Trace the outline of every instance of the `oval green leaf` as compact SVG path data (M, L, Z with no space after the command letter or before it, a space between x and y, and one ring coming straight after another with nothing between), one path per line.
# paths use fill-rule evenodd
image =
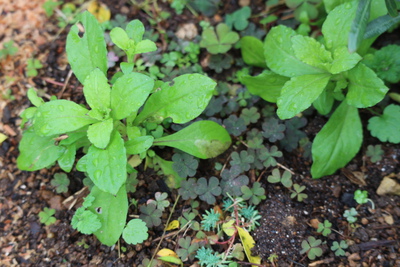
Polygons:
M84 84L83 92L85 96L86 101L91 108L94 109L105 112L106 110L110 108L110 98L111 90L107 78L104 74L100 69L96 68L91 72L85 80L83 84Z

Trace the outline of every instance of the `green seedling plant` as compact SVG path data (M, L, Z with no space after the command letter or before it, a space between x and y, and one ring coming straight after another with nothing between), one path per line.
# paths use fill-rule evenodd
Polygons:
M10 41L3 43L3 49L0 50L0 59L6 58L9 54L11 56L16 54L18 50L18 49L15 45L14 47L14 42L15 41L11 40Z
M203 30L202 37L200 43L200 47L206 48L209 53L213 54L226 53L239 39L239 34L238 34L230 29L229 26L223 23L219 23L216 27L209 27Z
M247 58L262 55L269 69L263 71L259 76L242 76L241 82L246 85L250 92L270 102L277 103L277 114L280 119L290 119L312 106L322 115L330 115L330 118L315 138L312 145L312 155L313 161L311 172L313 178L318 178L332 174L338 169L346 165L357 153L361 146L363 137L361 120L357 109L370 107L380 102L385 96L388 90L384 83L371 68L367 67L361 60L372 43L371 39L363 39L357 52L350 53L347 48L352 21L357 10L357 1L352 1L337 6L330 11L322 26L322 38L316 39L298 34L292 29L282 25L277 26L271 29L266 38L264 43L255 38L251 38L246 41L247 47L242 47L242 53L247 50ZM383 6L372 9L369 19L373 19L387 12ZM254 59L247 62L244 56L245 63L249 64L259 60ZM383 0L373 2L379 3L383 4Z
M359 189L354 192L354 198L357 203L361 205L363 204L367 204L365 203L370 202L371 205L373 210L375 209L375 205L373 201L369 198L368 197L368 192L365 190L361 190Z
M352 209L346 210L345 211L343 215L347 220L348 222L352 224L356 222L357 221L357 217L356 217L358 214L357 210L354 208L350 208Z
M20 154L17 160L18 167L22 170L34 171L49 167L56 163L68 173L74 165L78 149L82 149L84 156L78 159L75 169L86 173L88 180L93 184L87 202L73 219L73 226L85 233L93 233L104 244L111 246L115 244L125 229L128 209L127 184L127 176L137 171L133 169L145 160L148 165L158 166L172 182L180 177L172 170L172 162L163 160L155 154L151 147L158 146L166 146L175 148L201 159L215 157L227 149L231 142L230 136L223 127L213 121L197 121L177 132L167 135L161 125L166 120L179 124L187 123L199 116L206 107L212 96L216 83L209 78L199 74L182 75L169 82L156 81L148 76L134 71L135 55L156 50L156 44L142 38L145 31L143 24L137 20L131 21L124 29L116 27L110 33L112 41L127 54L127 62L122 62L120 66L122 71L116 75L111 86L107 78L107 52L102 29L92 14L86 12L79 15L85 31L81 38L77 25L72 26L67 38L66 48L68 59L76 77L83 85L83 92L87 105L80 105L71 101L53 98L48 102L44 102L33 89L28 90L28 97L34 106L25 110L22 115L23 137L19 146ZM128 224L129 228L133 224L143 228L139 220ZM145 235L138 235L138 243ZM149 203L147 207L157 204ZM152 226L156 222L152 218ZM173 186L180 187L176 182Z
M337 256L345 256L345 249L349 248L348 247L348 245L346 241L342 240L341 239L340 243L336 241L334 241L332 247L331 245L331 249L335 254Z
M371 162L374 163L378 162L378 161L382 160L382 156L384 153L383 149L382 151L381 145L368 145L366 153L366 156L369 157Z
M318 226L317 232L319 233L323 233L321 234L326 237L327 236L332 232L331 226L332 228L332 222L331 224L328 220L324 220L324 222L323 223L319 223Z
M225 21L227 25L231 28L235 28L236 30L241 31L247 28L249 24L248 18L249 19L251 15L251 9L248 5L239 9L231 14L226 15Z
M68 177L65 173L56 173L55 175L54 173L54 177L51 181L51 184L56 188L56 192L59 193L65 193L68 191L68 187L70 183L70 181Z
M292 192L290 196L292 198L296 198L297 196L297 201L301 202L305 199L308 198L308 195L304 193L301 193L307 188L303 185L304 186L300 186L299 184L294 184L293 187L294 188L290 191Z
M308 258L313 261L316 257L320 257L322 254L322 250L319 246L321 245L322 241L318 239L316 239L312 236L309 236L307 240L303 240L301 244L302 249L300 252L300 254L304 254L306 253Z
M37 70L42 68L43 66L39 60L37 59L35 59L31 58L33 59L28 59L27 62L26 71L26 75L29 77L33 77L37 76L38 72Z
M56 218L53 216L55 213L55 209L50 209L46 207L45 207L43 211L39 212L39 214L40 222L46 225L47 226L55 223L56 222Z
M319 13L318 9L318 5L323 1L321 0L285 0L286 5L290 8L291 8L295 9L294 14L295 18L299 21L303 21L305 19L309 20L313 20L317 18Z

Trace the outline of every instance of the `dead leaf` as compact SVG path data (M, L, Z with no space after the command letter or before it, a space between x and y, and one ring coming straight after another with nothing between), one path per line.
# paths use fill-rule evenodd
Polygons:
M91 1L88 5L87 10L96 17L97 20L101 23L105 22L110 20L111 14L110 10L109 9L105 4L97 2L98 1Z
M251 249L254 247L255 243L255 242L252 236L244 229L240 227L237 227L238 233L247 257L250 263L261 264L261 258L258 256L253 256L252 253ZM251 265L254 266L256 265Z
M365 177L364 173L356 171L351 171L347 169L343 168L341 170L344 175L353 183L358 185L365 186L367 185L365 181Z
M400 195L400 185L398 182L393 179L389 178L389 176L385 176L381 182L377 190L377 194L380 195L385 195L389 194L394 195Z

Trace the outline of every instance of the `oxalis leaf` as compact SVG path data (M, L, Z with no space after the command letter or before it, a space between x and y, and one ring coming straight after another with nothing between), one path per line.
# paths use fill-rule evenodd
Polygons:
M400 143L400 106L392 104L385 108L383 115L379 116L375 116L369 119L368 126L368 130L370 130L372 136L377 137L380 141L385 142L389 142L397 144Z
M88 208L92 213L96 214L101 223L101 227L94 233L101 243L110 246L114 245L120 237L123 231L126 221L128 209L128 201L125 186L121 186L115 195L105 192L101 190L96 186L94 186L91 191L90 196L94 196L95 200L91 203L93 204Z
M156 122L161 122L164 118L171 117L174 123L186 123L200 115L208 104L212 96L216 83L208 77L198 74L185 74L174 79L171 86L167 83L164 84L161 89L150 96L146 102L143 109L133 123L137 125L147 119Z
M153 145L174 147L199 158L205 159L214 157L225 151L231 145L231 138L224 128L215 122L211 121L199 121L194 123L176 133L155 139Z
M52 100L54 101L47 102L39 107L38 108L34 120L34 127L35 131L38 135L47 136L61 134L74 131L87 125L97 122L98 121L90 117L86 114L90 111L73 102L66 100Z
M80 20L85 28L85 32L82 38L79 35L79 31L77 25L72 26L67 38L66 50L69 63L76 76L81 83L83 83L88 75L96 68L99 68L105 75L107 70L107 53L106 44L104 40L103 32L96 18L88 12L85 12L81 15Z
M86 170L94 184L102 190L115 195L119 190L121 186L125 183L127 174L126 169L126 165L127 161L126 156L126 150L124 146L124 142L120 135L116 130L111 135L110 143L108 145L106 149L100 149L94 146L90 146L87 155Z
M329 120L322 129L316 136L313 142L312 149L313 164L311 170L312 178L319 178L323 176L333 174L338 169L346 165L356 154L359 150L361 146L363 136L362 131L362 126L358 111L355 107L348 105L346 101L343 101L335 111Z

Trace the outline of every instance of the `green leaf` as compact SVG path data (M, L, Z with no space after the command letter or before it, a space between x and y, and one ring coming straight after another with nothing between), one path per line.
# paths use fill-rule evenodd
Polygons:
M144 26L142 22L136 19L128 23L128 24L126 27L126 32L129 38L138 43L141 41L145 32L145 30Z
M334 51L337 47L344 46L348 46L349 33L352 22L355 15L357 2L353 1L338 6L329 13L322 27L322 32L325 38L326 46L329 50Z
M355 67L356 65L362 58L359 54L355 53L349 53L348 49L344 46L342 46L335 49L333 55L334 60L330 68L330 72L333 74L337 74L341 72L349 70Z
M72 26L67 38L66 50L69 64L70 63L71 67L79 81L83 84L87 76L96 68L99 68L105 75L107 70L107 53L106 44L104 40L103 31L95 17L88 12L84 12L81 16L80 19L85 29L85 32L82 38L79 35L79 31L77 25Z
M88 138L91 143L98 148L102 149L106 148L110 140L110 136L113 129L113 120L114 119L110 118L104 121L95 123L89 126L87 133Z
M226 53L232 46L235 43L239 40L239 36L237 33L230 30L229 26L223 23L217 25L215 32L213 27L205 28L202 34L202 39L200 43L200 47L203 47L207 49L209 53L214 54L222 53Z
M90 195L96 197L92 204L88 209L97 215L100 220L101 224L101 228L94 233L100 242L108 246L113 246L117 242L121 235L125 226L126 222L127 215L128 209L128 201L125 186L121 186L120 190L115 195L102 191L96 186L94 186L91 191Z
M362 131L362 126L358 111L355 107L348 105L346 101L343 101L333 114L329 120L322 129L316 136L313 142L312 148L313 164L311 170L312 178L319 178L323 176L333 174L336 170L345 166L358 152L361 146L363 136Z
M269 102L276 103L277 100L281 93L281 90L284 85L289 79L289 78L280 75L268 70L264 70L260 75L256 76L245 75L240 78L240 82L246 86L250 93L259 96L265 100Z
M333 94L333 88L334 84L332 83L328 83L327 89L323 91L319 96L313 103L314 108L322 115L326 115L331 111L333 104L335 100Z
M267 36L265 40L264 47L264 54L268 67L276 73L283 76L290 77L294 77L309 74L315 74L322 73L325 71L318 68L308 65L297 58L293 49L291 40L293 36L296 36L296 32L292 29L283 25L279 25L271 29Z
M154 85L154 81L149 77L143 74L137 73L129 73L119 78L115 83L111 92L111 114L114 119L119 120L128 117L132 112L137 112L139 108L143 105L152 90Z
M75 229L84 234L91 234L98 230L101 226L101 222L96 214L89 210L86 210L86 209L82 207L77 209L71 221L72 228Z
M119 190L121 186L125 183L127 174L126 169L126 165L127 161L126 156L126 151L124 146L124 142L120 135L116 130L111 135L111 139L109 144L106 149L100 149L94 146L90 146L87 154L86 171L88 172L89 176L96 186L100 189L115 195Z
M296 35L291 38L293 51L294 49L295 56L303 62L307 64L321 69L326 70L332 61L333 61L331 53L325 49L324 45L319 42L313 38L306 36L300 35Z
M30 101L34 106L38 107L44 104L44 100L40 97L38 97L37 93L33 87L29 88L27 92L27 96Z
M349 83L348 88L348 92L346 97L348 104L354 106L358 108L363 108L372 106L376 104L381 101L389 90L381 79L378 78L375 72L363 64L361 63L352 69L348 73L348 77Z
M392 104L385 108L383 115L379 116L375 116L369 119L368 124L368 130L370 130L372 136L377 138L383 142L389 142L397 144L400 143L400 106Z
M372 0L359 0L357 8L355 17L351 25L349 36L348 47L350 53L352 53L356 51L361 44L363 40L364 35L370 15L371 4Z
M386 15L377 18L371 21L367 26L366 31L365 29L364 39L368 39L374 37L376 37L385 32L400 22L400 16L394 17L389 16L391 15Z
M153 41L149 40L144 40L140 42L136 45L135 52L135 54L145 53L152 52L157 50L157 46L156 45Z
M66 146L65 152L58 158L58 164L62 170L63 170L66 172L70 172L73 166L75 161L76 151L76 146L75 144L71 144L71 145Z
M125 142L125 144L126 152L133 155L142 153L148 150L153 144L154 137L152 136L141 136Z
M249 65L258 67L262 68L266 68L266 66L264 54L263 43L259 39L252 36L245 36L240 39L242 57L245 63Z
M24 131L22 139L20 142L19 147L20 154L17 159L17 164L18 168L22 170L33 171L42 169L47 167L54 163L64 152L65 148L61 146L56 146L54 138L58 136L47 136L43 137L38 135L32 130L29 130L25 132Z
M394 17L398 16L398 12L396 2L395 0L385 0L385 3L388 10L390 16Z
M40 222L43 223L48 226L49 225L54 224L56 222L56 218L51 215L54 215L55 213L55 209L50 209L46 207L45 206L44 210L39 213Z
M132 47L134 46L134 44L130 39L126 31L123 29L119 27L114 27L110 32L110 37L113 43L121 49L123 50L127 50Z
M129 244L131 244L136 245L136 244L144 242L148 237L148 229L145 222L139 219L134 219L129 221L122 234L124 240Z
M277 101L278 108L277 113L280 119L287 119L293 117L310 106L318 97L323 91L327 85L331 76L328 74L309 74L311 75L306 75L294 77L284 85L280 96Z
M158 123L169 117L173 120L174 123L185 123L199 116L204 110L208 104L213 94L216 83L211 79L203 75L197 74L186 74L178 77L173 80L173 85L171 86L165 83L160 90L152 94L148 99L143 109L133 123L137 125L147 119L151 118L151 120Z
M223 152L230 146L231 142L230 136L224 128L218 124L212 121L200 121L192 123L192 124L176 133L156 139L153 145L164 146L168 146L177 148L189 154L203 159L215 157Z
M96 109L103 112L107 111L110 107L111 91L107 78L103 72L100 69L96 68L89 74L83 83L84 87L83 90L87 104L93 109Z
M90 111L71 101L65 100L52 100L54 101L47 102L39 107L38 107L34 121L34 127L35 131L38 135L47 136L61 134L69 132L74 131L87 125L93 123L97 122L97 120L91 118L86 114Z

